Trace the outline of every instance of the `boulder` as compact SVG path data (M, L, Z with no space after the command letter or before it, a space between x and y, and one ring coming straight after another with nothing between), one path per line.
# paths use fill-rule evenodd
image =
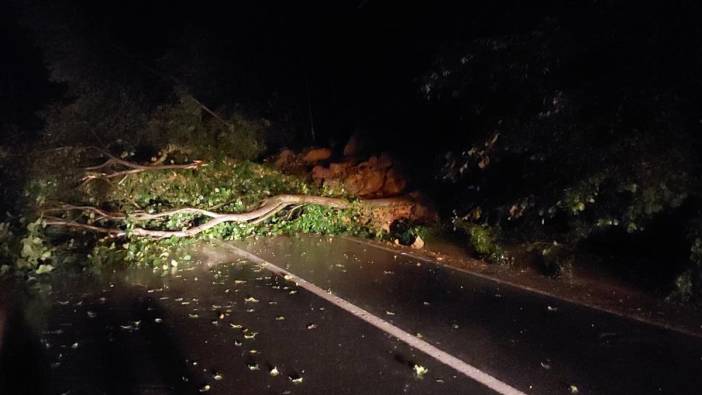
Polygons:
M402 194L405 190L407 183L404 177L394 168L390 168L385 174L384 183L382 187L382 196L394 196Z
M419 192L413 192L408 195L415 201L415 203L412 208L411 213L409 217L416 221L423 223L432 223L437 222L439 218L438 214L433 206L429 200Z
M332 150L329 148L317 148L309 150L302 158L302 161L308 164L316 163L322 161L328 160L332 155Z
M345 188L351 193L360 197L371 197L379 193L384 185L385 177L385 171L372 167L359 165L354 173L345 178L344 183Z
M328 166L331 173L331 177L338 178L342 178L346 176L354 165L350 162L342 162L338 163L332 163Z
M288 168L292 166L296 160L296 155L292 150L288 149L283 149L276 157L273 163L274 167L278 169L283 169Z
M356 133L351 136L349 140L345 146L342 154L346 157L354 157L360 155L360 136Z
M375 155L371 155L366 161L359 163L358 167L378 168L378 159Z
M316 165L312 170L312 178L314 182L318 185L323 184L326 180L333 179L331 170L321 165Z
M377 162L377 167L384 169L387 169L393 166L393 160L389 153L385 152L384 152L378 157Z
M393 160L388 153L382 153L378 156L370 156L367 160L355 165L352 158L345 161L331 163L327 166L319 165L314 166L311 171L311 176L316 185L322 185L342 187L351 194L364 198L387 197L400 195L406 191L407 183L400 171L393 167ZM299 165L303 163L310 164L329 159L333 152L327 148L316 148L306 152L302 159L290 151L285 151L281 153L276 163L290 161Z

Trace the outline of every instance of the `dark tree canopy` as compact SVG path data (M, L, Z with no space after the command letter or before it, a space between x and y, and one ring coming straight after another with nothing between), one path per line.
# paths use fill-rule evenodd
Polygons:
M358 1L259 4L255 2L196 6L170 2L16 1L3 17L1 43L10 49L0 65L0 112L5 145L35 143L42 149L63 145L95 145L145 162L163 152L181 152L169 158L184 163L196 157L215 160L258 160L285 147L330 146L339 152L350 136L358 135L377 153L388 151L407 167L411 185L434 201L442 218L440 227L456 231L478 255L498 261L507 259L511 248L526 248L548 265L562 266L586 254L653 280L656 289L677 289L684 299L700 290L702 257L700 150L701 146L702 34L698 19L702 6L695 1L650 4L633 1L508 1L455 4Z

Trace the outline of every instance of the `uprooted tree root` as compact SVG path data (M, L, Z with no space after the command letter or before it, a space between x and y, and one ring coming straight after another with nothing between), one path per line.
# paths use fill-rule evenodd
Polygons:
M291 212L302 206L315 205L342 210L344 209L357 208L362 210L391 209L402 207L412 207L415 203L412 199L403 197L372 199L364 199L352 201L346 199L308 195L281 194L265 199L255 210L239 213L223 213L192 207L186 207L155 213L140 212L124 213L107 211L95 206L62 204L42 209L45 225L86 230L106 234L112 237L139 236L152 238L191 237L224 223L237 223L254 225L267 221L279 213L289 208ZM85 173L84 182L100 178L109 179L147 171L186 169L195 169L204 164L199 160L188 164L153 164L143 165L121 159L105 151L97 149L107 160L99 165L84 168ZM152 220L164 219L181 214L189 214L210 219L204 223L179 230L159 230L136 226ZM93 223L86 223L55 216L77 211L91 216ZM111 226L96 225L98 221L109 222ZM128 230L116 227L115 223L125 225ZM127 170L114 170L115 166L125 168Z

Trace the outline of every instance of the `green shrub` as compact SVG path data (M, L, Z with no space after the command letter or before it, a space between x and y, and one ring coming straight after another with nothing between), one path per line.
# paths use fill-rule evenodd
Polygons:
M205 160L224 157L242 160L254 160L265 150L264 137L265 130L270 124L264 120L251 120L235 112L223 119L221 115L213 116L193 97L180 91L175 103L160 106L151 116L145 129L134 143L161 148L169 144L181 148L193 158Z
M509 260L501 245L498 243L495 231L486 225L480 225L461 219L453 219L454 226L464 232L467 236L469 246L481 257L493 263L507 263Z

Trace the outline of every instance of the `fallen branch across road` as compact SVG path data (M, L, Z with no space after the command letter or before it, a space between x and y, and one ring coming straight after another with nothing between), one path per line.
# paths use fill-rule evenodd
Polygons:
M337 209L348 209L354 207L362 209L374 209L391 208L415 205L415 201L404 197L350 201L345 199L306 195L277 195L263 201L259 207L251 211L240 213L219 213L202 209L188 207L155 213L136 212L127 214L115 213L108 213L96 207L64 205L44 210L45 212L70 211L79 211L97 213L104 219L124 223L129 222L136 223L165 218L180 214L191 214L210 218L205 222L199 225L179 230L157 230L140 227L134 227L129 230L129 235L157 238L181 237L191 237L221 224L230 222L256 224L264 222L289 207L298 207L306 205L317 205ZM94 231L118 237L126 236L128 231L113 227L104 227L50 216L44 223L48 226L60 226Z

